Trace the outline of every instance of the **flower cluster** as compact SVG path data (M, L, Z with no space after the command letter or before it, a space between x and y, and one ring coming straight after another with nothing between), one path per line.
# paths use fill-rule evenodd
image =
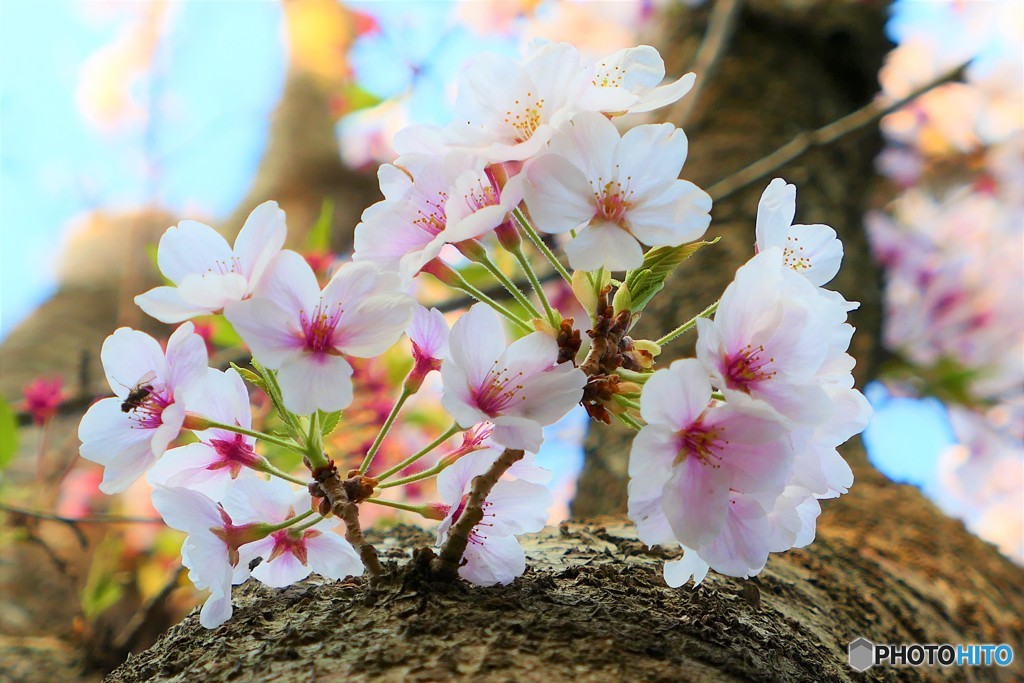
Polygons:
M118 492L147 473L155 506L169 526L188 533L181 554L196 587L211 591L200 618L210 628L230 617L232 586L250 577L279 588L315 572L328 578L387 571L361 532L360 510L376 504L438 521L438 556L416 555L441 576L458 574L477 585L508 584L526 569L518 536L541 529L553 499L534 460L545 430L581 403L600 422L616 417L638 433L630 458L630 512L646 542L682 544L686 557L665 569L671 585L709 568L746 577L762 569L769 553L810 542L820 499L845 493L853 476L835 447L863 428L868 410L852 382L847 312L856 306L822 287L839 269L843 247L827 225L794 225L795 187L775 179L761 200L756 227L757 252L716 304L656 342L629 337L635 317L662 288L672 268L698 249L710 221L710 196L680 176L689 143L680 129L646 123L620 133L615 117L657 109L687 94L693 74L663 85L665 66L654 48L638 46L587 64L571 44L540 44L522 61L484 55L463 73L455 124L405 129L395 141L401 156L378 171L384 199L364 211L353 249L323 285L306 259L286 248L285 214L271 201L255 208L231 248L212 228L189 220L169 229L160 242L157 262L170 283L135 299L144 311L164 322L180 323L165 347L143 332L121 328L105 341L101 358L114 396L95 403L80 423L81 455L104 466L103 491ZM387 352L404 334L409 336L408 372L389 407L372 407L380 431L356 452L332 452L331 432L345 430L349 408L373 378L356 367ZM451 426L398 462L381 463L382 443L394 450L403 409L433 375ZM210 368L206 347L191 318L222 314L252 355L250 367ZM476 303L453 322L414 301L426 274ZM662 346L696 326L698 357L653 370ZM389 495L433 479L439 501L416 504ZM567 296L553 305L540 282L545 277L561 278ZM255 423L248 381L273 417ZM430 455L433 465L411 468Z

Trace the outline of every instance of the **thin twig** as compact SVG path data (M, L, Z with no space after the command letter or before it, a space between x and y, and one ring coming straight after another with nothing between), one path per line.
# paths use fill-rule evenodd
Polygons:
M180 578L185 569L184 565L179 565L175 572L159 592L150 599L142 608L137 610L129 621L114 640L114 648L119 651L130 650L141 632L149 623L156 611L162 606L177 587Z
M685 129L708 83L713 82L728 43L734 32L736 23L743 4L742 0L717 0L712 8L705 33L690 70L696 74L697 78L691 91L673 106L666 119Z
M141 517L106 515L98 515L83 517L67 517L54 514L26 509L0 502L0 510L37 519L59 522L73 527L77 524L116 524L125 523L162 524L163 520L158 517Z
M438 556L431 561L431 568L439 577L450 580L456 576L473 530L483 519L483 504L500 477L514 464L524 457L524 450L505 449L485 473L477 476L473 479L471 491L464 509L456 522L451 528Z
M883 105L877 100L827 125L812 131L804 131L773 152L735 173L728 176L707 188L708 194L717 202L762 179L813 148L827 146L853 133L876 123L886 116L902 108L917 98L944 84L961 79L966 63L919 88L900 100L888 105Z

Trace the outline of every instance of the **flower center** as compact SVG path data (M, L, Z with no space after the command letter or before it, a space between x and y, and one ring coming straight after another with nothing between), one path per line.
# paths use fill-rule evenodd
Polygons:
M721 451L728 445L729 441L722 438L723 430L718 426L710 426L698 421L693 423L685 430L678 433L677 448L677 455L674 461L675 466L680 464L690 455L697 457L703 464L713 467L721 467L715 460L721 460Z
M417 211L418 217L412 221L412 224L430 235L431 239L445 229L447 219L444 207L449 195L443 191L438 191L438 200L425 200L422 205Z
M274 540L274 548L266 561L269 562L286 553L290 553L298 559L302 565L306 565L308 561L308 550L306 544L308 540L320 535L319 531L308 529L298 534L286 529L272 532L271 536Z
M729 388L749 393L750 386L772 378L778 373L765 367L774 362L774 358L770 357L766 359L761 358L765 351L763 345L754 346L747 344L743 349L734 354L730 354L725 357L725 378Z
M790 236L788 237L783 257L785 266L797 272L808 269L812 266L811 258L805 254L805 247L799 244L799 238Z
M631 178L627 177L625 187L620 181L609 181L600 186L601 179L597 180L601 189L594 191L594 197L597 207L595 217L624 227L625 216L631 205L632 190L628 189L628 185Z
M464 195L464 200L471 213L490 206L494 206L500 204L500 191L492 178L488 175L486 179L478 176L475 186L471 186Z
M509 407L515 398L523 390L524 385L519 382L523 375L523 371L513 374L506 368L497 369L497 360L479 387L474 389L472 396L479 409L491 417L499 415ZM520 399L525 401L526 397L520 395Z
M595 70L594 78L591 80L593 86L604 88L618 88L622 87L624 76L624 72L622 68L617 65L610 69L608 68L607 64L602 62Z
M228 260L220 259L216 260L212 266L208 270L208 272L221 274L236 273L242 274L242 269L240 260L237 256L233 255Z
M504 123L512 127L516 134L514 139L517 144L530 139L541 123L545 100L541 98L534 98L533 92L527 92L524 99L515 99L516 110L507 110L504 119Z
M146 396L129 410L129 417L132 422L131 429L156 429L162 425L162 411L173 402L173 396L169 394L164 387L150 389Z
M334 333L343 312L340 302L327 309L321 301L311 315L307 315L304 311L300 310L300 322L303 329L306 350L316 353L326 353L331 354L336 353L333 344Z
M482 545L489 537L480 531L480 527L490 527L494 525L485 521L489 518L493 518L495 514L489 511L494 504L485 500L481 507L483 514L482 520L471 530L469 537L469 542L478 545ZM452 517L452 526L456 523L464 511L469 499L469 494L464 494L461 499Z
M253 467L258 463L259 459L251 445L247 443L242 435L236 434L233 439L214 439L210 441L209 445L214 448L221 460L208 466L207 470L214 470L224 468L230 468L232 478L237 477L242 467Z

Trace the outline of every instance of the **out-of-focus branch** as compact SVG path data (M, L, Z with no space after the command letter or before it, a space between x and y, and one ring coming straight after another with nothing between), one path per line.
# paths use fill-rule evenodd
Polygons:
M960 80L967 64L963 64L889 105L884 105L877 100L835 121L815 130L802 132L778 149L757 161L711 185L706 190L715 202L719 201L760 180L814 148L823 147L836 142L849 135L877 123L886 116L902 108L919 97L947 83Z
M73 517L61 516L56 514L26 509L0 502L0 510L25 517L62 523L74 528L78 524L131 524L135 523L146 524L162 524L163 520L158 517L142 517L107 515L97 515L82 517Z

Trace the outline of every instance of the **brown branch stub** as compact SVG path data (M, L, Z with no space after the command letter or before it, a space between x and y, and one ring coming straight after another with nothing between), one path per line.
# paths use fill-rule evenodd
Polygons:
M344 522L346 528L345 537L359 555L367 571L374 577L382 575L385 571L380 563L376 549L363 537L358 512L358 504L370 496L377 482L374 478L361 475L356 471L350 472L347 480L341 478L333 461L329 461L328 465L314 469L312 473L315 481L310 487L312 495L323 498L327 505L321 505L320 514L331 512Z
M497 482L509 468L524 457L524 450L505 449L485 473L477 476L473 479L472 486L466 505L458 519L452 526L438 556L431 561L431 568L438 577L449 580L456 576L461 565L463 556L473 530L483 520L483 504Z

